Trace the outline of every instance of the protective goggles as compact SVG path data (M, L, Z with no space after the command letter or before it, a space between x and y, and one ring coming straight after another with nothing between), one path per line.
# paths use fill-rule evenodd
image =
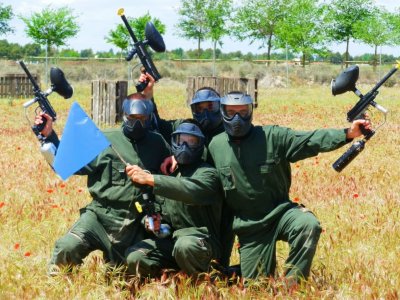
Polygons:
M147 127L149 118L149 116L145 115L135 114L137 115L124 115L123 118L125 124L131 127L133 127L136 122L136 121L140 121L143 127Z
M194 135L183 133L172 134L174 135L172 137L174 142L177 146L181 146L184 142L185 143L187 144L189 148L196 148L200 146L202 146L202 138L199 137Z
M221 112L224 118L228 119L228 120L233 118L236 114L239 114L242 119L247 119L251 117L253 110L253 105L251 104L243 104L241 105L221 105Z
M220 102L218 101L206 101L202 102L199 102L191 104L191 108L193 113L196 114L202 113L204 110L208 110L210 112L218 112L220 104Z

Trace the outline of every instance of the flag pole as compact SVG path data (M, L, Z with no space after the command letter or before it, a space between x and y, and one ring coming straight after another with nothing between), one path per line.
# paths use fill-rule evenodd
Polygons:
M131 165L125 161L121 155L112 144L110 146L115 153L116 153L118 157L126 166Z

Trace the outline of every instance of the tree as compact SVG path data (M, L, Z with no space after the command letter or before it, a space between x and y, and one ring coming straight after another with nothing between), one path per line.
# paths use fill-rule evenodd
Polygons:
M146 14L140 17L136 18L127 18L130 25L137 39L142 41L145 40L145 27L147 22L151 21L159 32L161 34L165 34L165 25L157 18L152 18L148 11ZM108 34L105 38L106 42L114 45L122 50L127 50L129 45L133 43L133 41L129 34L129 33L124 24L118 24L114 30L110 30Z
M311 54L323 54L327 51L324 46L324 42L326 38L322 26L322 16L324 12L324 7L318 5L318 0L292 0L287 8L286 14L285 18L277 22L277 30L276 28L277 41L281 48L283 48L287 45L296 53L302 53L302 64L304 68L306 58L311 56Z
M178 31L178 35L186 39L197 39L197 53L198 59L200 56L201 47L201 42L205 40L209 30L206 21L207 18L205 8L210 0L181 0L181 6L178 11L178 13L181 17L178 19L178 23L176 27Z
M332 0L326 5L328 13L325 19L327 33L332 41L341 42L346 42L346 50L345 55L346 67L348 66L349 52L349 43L351 39L355 39L355 24L360 21L361 21L370 15L373 8L372 0Z
M396 12L393 13L388 16L389 20L389 24L393 31L392 30L391 39L391 43L395 45L400 45L400 7L398 7Z
M217 43L221 44L221 38L229 33L229 21L232 11L232 0L209 0L205 9L206 17L206 25L208 29L207 37L210 38L213 44L213 76L217 75L216 74L215 70L216 48Z
M359 21L354 25L354 35L356 39L369 45L374 47L374 56L373 63L375 68L378 60L377 57L378 57L377 52L378 46L387 45L391 44L392 33L394 29L390 22L390 18L391 14L389 12L382 8L381 9L376 7L372 10L370 15Z
M234 18L235 22L233 25L233 34L238 40L242 41L249 38L251 44L257 41L261 41L261 47L267 47L267 59L271 60L271 51L274 47L273 42L277 25L279 21L283 19L288 5L289 0L244 0L242 6L237 9Z
M76 21L77 17L73 15L73 10L67 7L62 7L58 9L54 9L49 6L40 12L34 13L29 17L20 17L27 26L25 30L26 34L36 42L37 44L45 46L46 54L46 65L45 70L47 75L48 53L52 46L61 46L66 45L66 40L77 35L79 27ZM46 84L47 82L47 76L46 77Z
M0 35L3 35L9 32L13 32L13 30L8 24L14 15L11 6L6 6L1 3L0 4Z

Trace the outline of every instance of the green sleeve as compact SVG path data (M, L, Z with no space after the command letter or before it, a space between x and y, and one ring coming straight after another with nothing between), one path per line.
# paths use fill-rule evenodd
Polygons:
M288 128L286 134L283 138L283 143L284 147L283 150L286 157L290 162L295 162L310 157L315 156L321 152L326 152L335 150L341 147L347 143L345 129L321 129L313 131L295 131Z
M216 199L220 199L220 182L216 169L209 167L197 169L194 175L189 177L176 177L161 175L154 175L154 181L155 185L153 190L155 194L161 196L187 204L198 205L209 205L215 203Z

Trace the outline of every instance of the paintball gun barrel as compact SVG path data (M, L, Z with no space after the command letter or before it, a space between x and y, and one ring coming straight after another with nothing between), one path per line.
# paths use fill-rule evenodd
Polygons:
M125 60L129 61L133 58L136 53L142 65L141 72L150 74L154 79L157 82L161 77L150 56L145 46L148 45L156 52L165 52L165 44L162 37L155 27L152 22L147 22L145 29L145 35L147 40L143 41L139 41L135 35L127 19L124 14L124 9L118 9L118 14L121 18L125 25L134 43L132 49L128 53ZM147 86L148 82L138 82L136 85L137 92L142 92Z
M66 99L70 98L73 93L73 89L66 80L63 72L58 68L52 67L50 72L51 88L44 92L40 88L31 74L23 61L19 61L19 63L29 79L32 85L35 98L32 99L23 104L25 110L30 106L37 102L42 112L48 114L54 122L57 118L57 114L47 98L54 91ZM32 129L36 136L41 139L40 133L43 129L47 120L43 118L43 123L39 125L33 125Z
M375 99L378 94L378 89L399 69L400 62L397 63L365 96L356 88L356 81L358 80L359 72L358 66L351 66L342 72L336 79L332 80L331 87L333 96L350 91L353 91L360 99L353 108L348 111L347 115L347 119L350 123L357 119L364 119L367 111L371 105L384 114L385 118L388 112L387 109L375 102ZM358 154L362 152L365 147L366 142L375 134L374 130L361 129L364 136L362 140L356 142L340 157L332 165L337 172L341 172ZM378 128L383 125L382 123Z

